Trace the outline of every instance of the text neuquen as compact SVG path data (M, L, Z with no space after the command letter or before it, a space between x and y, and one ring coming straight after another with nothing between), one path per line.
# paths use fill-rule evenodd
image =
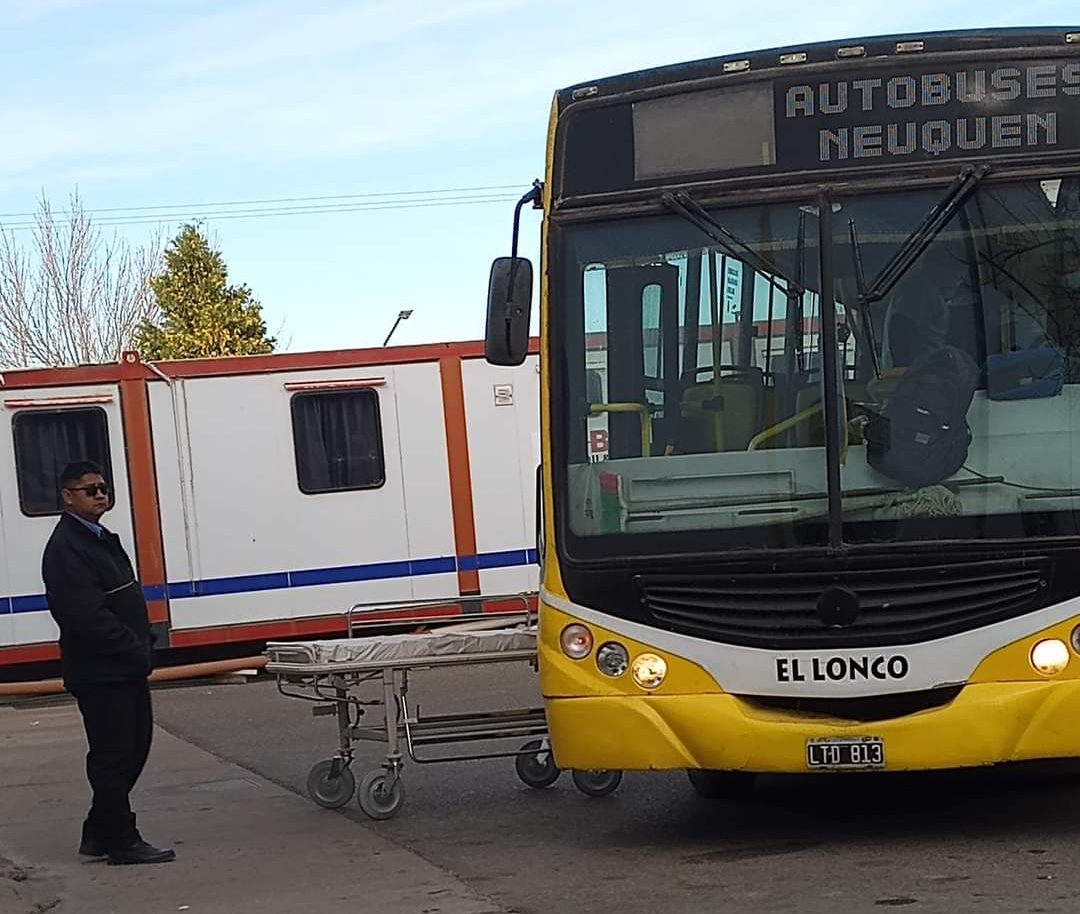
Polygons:
M784 117L791 120L867 114L867 123L819 128L819 156L821 163L883 157L902 157L919 152L936 157L946 153L1056 146L1061 117L1080 117L1080 110L1060 111L1045 110L1045 98L1073 102L1080 98L1080 62L931 73L832 81L790 86L786 92ZM1016 111L1016 103L1037 99L1041 110ZM956 115L957 107L971 106L973 112Z

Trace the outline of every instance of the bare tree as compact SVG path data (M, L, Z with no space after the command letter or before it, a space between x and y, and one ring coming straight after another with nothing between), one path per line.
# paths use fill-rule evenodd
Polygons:
M107 240L86 212L77 193L71 196L68 210L55 213L43 196L31 226L0 226L0 366L63 365L116 362L122 350L130 346L135 331L144 319L155 320L159 312L149 282L161 264L163 241L160 232L143 246L133 246L117 235Z

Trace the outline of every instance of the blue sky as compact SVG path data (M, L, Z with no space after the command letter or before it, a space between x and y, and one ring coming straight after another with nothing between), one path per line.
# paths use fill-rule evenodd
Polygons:
M334 0L218 2L187 0L0 0L0 125L0 214L31 212L42 193L60 207L77 188L87 209L178 205L177 214L204 218L236 281L249 284L264 306L268 322L291 351L379 345L402 307L415 310L394 336L396 344L478 338L482 335L488 263L509 248L512 202L234 219L214 218L217 202L514 186L523 192L542 171L547 118L554 89L596 77L690 59L817 40L957 28L1076 24L1075 6L1062 0L859 2L774 2L757 4L690 0L671 6L638 0L403 0L376 2ZM525 211L521 248L536 260L537 214ZM119 230L137 244L154 232L155 225L128 225ZM160 230L172 234L178 223L166 220Z

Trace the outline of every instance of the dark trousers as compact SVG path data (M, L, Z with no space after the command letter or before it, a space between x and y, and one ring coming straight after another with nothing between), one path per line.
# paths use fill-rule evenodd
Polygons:
M107 850L126 848L139 839L128 798L143 769L151 746L153 723L149 686L143 682L82 685L75 694L83 720L89 747L86 762L87 776L93 792L92 805L83 826L83 839L98 842Z

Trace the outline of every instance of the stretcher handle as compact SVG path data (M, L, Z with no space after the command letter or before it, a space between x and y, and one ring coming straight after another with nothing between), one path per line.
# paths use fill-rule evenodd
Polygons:
M521 603L522 613L527 624L533 621L532 601L538 597L535 592L520 593L491 595L469 595L423 600L384 601L354 604L345 612L347 632L350 637L354 628L366 625L385 625L397 622L422 623L449 621L465 621L482 618L482 614L456 613L452 615L392 618L362 619L354 622L354 617L409 610L422 610L441 607L461 606L466 607L477 604L494 603Z

